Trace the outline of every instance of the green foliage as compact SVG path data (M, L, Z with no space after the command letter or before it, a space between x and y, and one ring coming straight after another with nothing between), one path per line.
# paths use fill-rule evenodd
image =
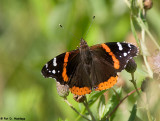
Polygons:
M95 92L90 94L89 97L88 101L89 99L89 102L88 102L90 106L96 102L101 95L103 95L103 94L105 91L104 90L100 92Z
M136 117L137 109L137 105L135 103L132 108L131 114L128 120L129 121L134 121Z
M131 29L135 39L136 39L136 41L140 48L139 41L135 28L133 23L133 19L131 17L130 21L131 25Z
M122 93L122 89L120 88L115 91L117 92L113 94L109 100L109 103L108 101L107 105L105 109L105 114L106 112L105 116L109 115L109 113L111 113L118 104L120 102L120 98ZM110 121L112 121L115 116L115 112L113 115L111 115Z
M99 121L100 120L104 117L105 113L106 104L105 100L105 96L103 95L102 94L99 100L97 110L99 119L98 117Z

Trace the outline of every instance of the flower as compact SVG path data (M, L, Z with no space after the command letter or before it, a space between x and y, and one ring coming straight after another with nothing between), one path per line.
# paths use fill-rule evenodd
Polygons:
M62 85L58 82L56 82L57 91L59 95L60 96L64 98L66 98L69 94L69 86L65 84L66 85Z
M154 76L156 73L156 76L157 74L160 80L160 51L156 51L149 59L149 62L153 71L154 74L155 72Z

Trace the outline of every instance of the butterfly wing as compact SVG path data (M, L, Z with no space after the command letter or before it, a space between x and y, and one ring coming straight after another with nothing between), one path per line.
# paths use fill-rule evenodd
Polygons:
M57 81L64 85L64 84L68 84L72 93L78 95L82 95L89 94L91 91L90 86L91 88L91 83L90 78L86 71L85 70L83 65L81 61L79 50L78 49L73 51L64 53L54 58L47 63L42 69L42 75L47 78L55 78L56 80Z
M59 84L67 84L72 76L74 71L76 68L79 62L79 51L78 49L70 52L68 52L64 53L59 55L48 62L42 69L42 71L41 71L43 76L47 78L55 78L56 80L57 81L61 83Z
M137 55L138 49L133 45L125 43L116 43L112 42L114 43L109 43L98 45L97 45L90 47L90 51L92 55L92 59L91 74L88 74L86 70L85 69L84 65L81 60L79 49L69 52L64 53L56 57L51 60L44 66L42 70L42 73L45 77L50 78L48 77L55 78L61 84L68 84L72 93L78 95L83 95L88 94L91 92L92 88L95 88L95 90L104 90L109 88L113 86L117 81L117 72L119 72L124 69L126 64L127 64L128 60Z
M90 76L87 72L85 68L83 63L81 62L80 62L77 67L74 74L69 83L70 91L74 94L79 95L83 95L91 93L92 81L90 80Z
M128 61L132 58L137 55L138 51L137 47L133 45L128 43L110 42L111 43L107 43L93 46L90 48L91 50L93 61L92 60L91 78L94 84L93 86L95 89L96 90L104 90L109 88L113 86L117 81L117 72L118 72L122 71L125 67Z
M96 90L104 90L110 88L115 84L116 84L118 76L117 77L117 72L118 72L122 71L125 67L129 59L130 59L137 55L138 52L137 47L131 44L127 43L119 43L113 42L111 43L107 43L99 45L92 46L90 49L92 56L91 74L88 74L85 69L84 64L80 61L76 69L74 74L69 83L71 92L77 95L81 95L88 94L91 92L92 88Z
M104 44L107 45L110 50L112 53L112 54L109 52L106 53L110 53L108 54L112 55L112 60L115 60L113 61L114 65L115 66L116 66L116 62L118 65L118 62L115 61L119 61L119 69L117 66L117 68L113 67L119 72L121 72L124 68L125 70L126 64L127 64L129 60L138 55L139 50L138 49L135 45L129 43L125 43L121 42L123 43L117 42L111 42L109 43ZM106 52L106 50L105 45L104 47L103 45L103 50L104 48ZM115 58L117 59L114 59Z

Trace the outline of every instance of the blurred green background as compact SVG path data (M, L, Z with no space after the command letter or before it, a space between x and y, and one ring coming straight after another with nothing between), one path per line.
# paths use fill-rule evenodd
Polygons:
M94 15L96 17L87 35L86 40L89 45L106 42L115 41L124 41L130 38L131 34L130 19L130 11L123 0L57 0L0 0L0 116L13 117L25 117L27 121L53 121L58 119L59 117L63 119L74 120L77 116L77 114L71 110L69 106L64 103L62 99L58 95L56 89L55 80L51 79L45 79L41 74L41 69L45 63L59 54L76 48L81 37L85 37ZM155 1L152 9L148 11L147 18L150 30L156 39L160 38L160 13L159 1ZM79 104L72 99L72 94L69 95L69 100L73 105L79 109ZM58 27L60 23L64 27L62 28ZM137 29L141 30L138 26Z

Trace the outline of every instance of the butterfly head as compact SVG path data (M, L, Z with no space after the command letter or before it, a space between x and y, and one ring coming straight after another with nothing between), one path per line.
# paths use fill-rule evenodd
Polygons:
M82 38L81 39L80 46L79 50L80 50L81 61L86 64L89 64L90 63L92 59L89 46L88 45L86 41ZM86 68L86 70L87 70L87 69Z
M87 43L82 37L80 40L80 48L84 48L88 47Z

